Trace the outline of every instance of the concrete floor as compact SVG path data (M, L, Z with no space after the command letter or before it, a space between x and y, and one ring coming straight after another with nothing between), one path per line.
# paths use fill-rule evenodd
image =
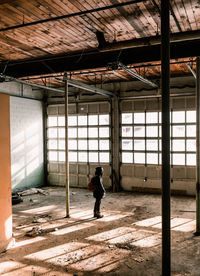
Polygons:
M12 276L45 275L51 276L56 275L135 275L161 275L161 199L160 195L128 193L107 193L102 202L102 212L105 218L99 219L93 219L93 208L94 200L91 193L83 189L70 189L70 196L71 200L70 207L70 218L65 218L65 189L60 187L46 187L48 195L36 194L23 197L23 202L13 207L13 234L15 241L13 247L0 255L0 275ZM172 215L171 220L172 234L172 275L200 275L200 238L193 235L195 228L195 197L173 197L171 201Z

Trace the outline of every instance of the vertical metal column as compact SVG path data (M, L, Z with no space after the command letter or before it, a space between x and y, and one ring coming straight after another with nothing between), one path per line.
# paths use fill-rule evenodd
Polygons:
M66 77L65 84L65 154L66 158L65 165L66 183L66 217L69 217L69 200L70 202L69 195L69 168L68 151L68 82Z
M169 0L161 0L161 68L162 82L161 86L162 90L162 276L166 276L170 275L171 267L171 256L170 252L171 247L170 242L171 238L170 237L170 41L169 32L170 34L169 13Z
M200 57L197 57L196 60L196 231L195 235L200 235Z

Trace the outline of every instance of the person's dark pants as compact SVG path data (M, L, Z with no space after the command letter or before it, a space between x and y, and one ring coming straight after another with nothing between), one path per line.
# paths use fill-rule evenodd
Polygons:
M100 210L101 198L96 198L95 204L94 207L94 213L96 214L100 212Z

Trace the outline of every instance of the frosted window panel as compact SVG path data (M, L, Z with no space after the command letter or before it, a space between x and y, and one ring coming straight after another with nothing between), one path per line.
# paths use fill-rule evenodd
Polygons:
M162 128L163 127L159 126L159 137L162 137Z
M157 151L158 149L158 140L148 140L146 141L147 143L147 150L150 151Z
M132 150L133 148L133 144L132 140L125 139L127 140L123 139L122 140L122 150Z
M99 115L99 125L109 125L109 115Z
M147 164L156 164L157 166L158 162L158 154L154 153L147 153Z
M49 140L48 143L48 149L52 150L53 149L57 149L57 140Z
M78 143L78 150L87 150L87 140L79 140Z
M158 121L158 112L147 112L146 115L146 123L149 124L155 124L156 123L157 125Z
M69 140L68 143L68 149L71 150L77 150L77 141L75 140Z
M172 151L185 151L185 140L173 140L172 143Z
M188 151L192 151L196 152L196 140L194 139L192 140L186 140L186 150Z
M98 140L89 140L89 150L98 150Z
M122 127L122 137L132 137L133 135L133 128L131 127Z
M173 111L172 114L172 123L185 123L185 111Z
M145 163L145 153L134 153L134 163L143 164Z
M134 140L134 150L145 150L145 141L143 140Z
M162 114L163 113L159 112L159 123L162 123Z
M89 152L89 162L94 162L98 163L98 152Z
M103 163L108 163L109 161L109 153L107 152L101 152L100 155L100 162Z
M172 164L175 165L185 165L185 154L173 154L172 157Z
M68 155L69 162L77 162L77 152L70 152L69 150Z
M186 165L191 166L196 166L196 154L187 154L186 157Z
M79 152L78 155L78 162L87 162L87 152Z
M146 127L147 135L146 133L147 137L158 137L158 127L156 126L148 126Z
M98 125L98 115L89 115L88 117L89 125Z
M52 116L49 116L48 119L48 126L50 127L57 126L57 117L53 116L55 117Z
M131 113L123 113L122 116L122 124L132 124L133 120L133 114Z
M159 165L163 164L162 163L162 155L163 154L159 153Z
M68 126L77 126L77 116L68 116Z
M48 158L49 156L48 160L49 158L49 161L58 161L58 159L57 152L55 151L49 151Z
M134 127L134 137L145 137L145 127L141 126L137 126L139 127Z
M191 126L186 126L187 133L187 137L196 137L196 126L194 125L189 125Z
M78 128L78 137L81 138L87 138L87 128Z
M98 136L98 128L97 128L91 127L93 128L89 128L89 137L92 138L97 138Z
M109 137L109 128L107 127L100 127L99 130L99 137L103 137L101 138L105 137Z
M173 137L185 137L185 126L174 126L172 127L173 129Z
M133 153L129 152L131 153L127 152L122 152L122 163L133 163Z
M100 150L109 150L110 149L109 144L109 140L99 140L99 144Z
M134 124L144 124L145 122L145 113L134 113Z
M65 152L59 152L59 162L65 162L65 159L66 155L65 157Z
M61 138L65 138L65 128L58 128L58 137Z
M78 116L78 125L81 126L86 126L87 124L87 116Z
M76 138L77 136L77 129L75 128L68 128L68 137L71 138Z
M57 128L49 128L48 131L48 138L57 138Z
M59 140L58 143L59 147L58 145L59 149L60 150L65 150L65 140Z
M186 122L189 123L195 123L196 121L196 111L186 111Z
M159 151L163 150L162 149L162 140L160 138L159 143Z
M65 117L64 116L60 117L62 116L58 117L58 126L65 126Z

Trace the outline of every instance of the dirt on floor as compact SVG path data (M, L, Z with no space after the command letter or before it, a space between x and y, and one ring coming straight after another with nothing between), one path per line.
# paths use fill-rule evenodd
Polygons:
M109 275L132 276L161 275L162 258L161 254L162 250L161 243L162 239L161 232L161 195L155 195L123 192L117 193L107 192L106 196L102 201L101 210L104 217L100 219L93 218L93 211L94 199L91 193L84 189L70 189L70 217L66 218L65 188L59 187L46 187L44 193L23 196L23 202L13 206L13 234L14 242L11 248L0 254L0 275L12 276L47 275L51 276L58 275L71 275L75 276L90 275ZM200 237L194 235L196 224L195 219L196 215L195 211L196 206L194 197L171 197L171 243L172 275L200 275Z

